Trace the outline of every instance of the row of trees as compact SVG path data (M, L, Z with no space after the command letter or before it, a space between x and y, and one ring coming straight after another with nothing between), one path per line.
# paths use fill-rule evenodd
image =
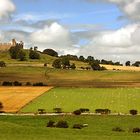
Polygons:
M58 59L54 60L52 66L55 68L62 69L60 68L65 69L75 69L76 67L74 63L70 64L70 60L67 58L60 58L62 59Z
M20 59L18 60L23 61L27 60L27 57L29 57L29 59L40 59L40 54L37 50L37 47L34 47L34 49L32 48L30 48L29 53L22 48L17 45L12 47L11 47L9 51L10 55L12 59Z

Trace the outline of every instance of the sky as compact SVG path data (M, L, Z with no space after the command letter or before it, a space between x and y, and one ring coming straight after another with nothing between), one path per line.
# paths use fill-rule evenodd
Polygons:
M140 0L0 0L0 42L10 42L11 39L14 38L19 41L22 40L25 44L25 48L29 48L34 46L38 46L38 49L42 51L47 48L51 48L56 50L61 55L65 54L82 55L86 57L90 55L98 59L103 59L124 62L128 60L133 61L140 61Z

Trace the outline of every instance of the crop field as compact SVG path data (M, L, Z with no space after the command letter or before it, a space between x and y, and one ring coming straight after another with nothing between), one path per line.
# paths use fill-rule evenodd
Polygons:
M53 87L0 87L0 102L2 102L4 107L3 110L3 111L8 112L16 112L28 103L34 99L41 95L45 92L51 89Z
M140 126L140 116L77 116L79 117L73 116L62 116L64 117L56 116L0 116L0 130L1 134L0 139L3 140L56 140L138 140L140 139L140 135L138 134L133 134L132 132L132 128ZM68 122L69 128L64 129L60 128L48 128L46 127L47 123L50 119L56 122L60 120L64 120ZM78 130L72 129L73 124L74 124L77 123L84 124L84 123L88 124L88 127ZM115 132L111 130L115 127L119 127L125 131L123 132Z
M82 108L86 108L90 109L91 112L94 112L96 108L97 109L102 108L102 109L106 108L110 109L113 113L126 113L128 114L130 109L137 109L140 113L140 88L55 88L50 91L46 93L39 97L29 104L22 109L21 112L36 112L39 108L46 109L47 112L53 112L53 108L61 108L65 112L72 112L77 109Z

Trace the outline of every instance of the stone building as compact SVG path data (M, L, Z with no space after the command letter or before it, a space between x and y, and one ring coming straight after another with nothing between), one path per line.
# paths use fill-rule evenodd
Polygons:
M11 43L0 43L0 51L8 51L11 47L16 46L20 46L18 47L23 48L24 44L21 40L18 44L15 39L12 39Z

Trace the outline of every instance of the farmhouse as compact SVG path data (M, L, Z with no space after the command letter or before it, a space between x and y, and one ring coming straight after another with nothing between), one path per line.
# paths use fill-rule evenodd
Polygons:
M13 46L18 46L22 48L23 48L24 44L21 40L18 44L15 39L12 39L11 43L0 43L0 51L7 51Z

